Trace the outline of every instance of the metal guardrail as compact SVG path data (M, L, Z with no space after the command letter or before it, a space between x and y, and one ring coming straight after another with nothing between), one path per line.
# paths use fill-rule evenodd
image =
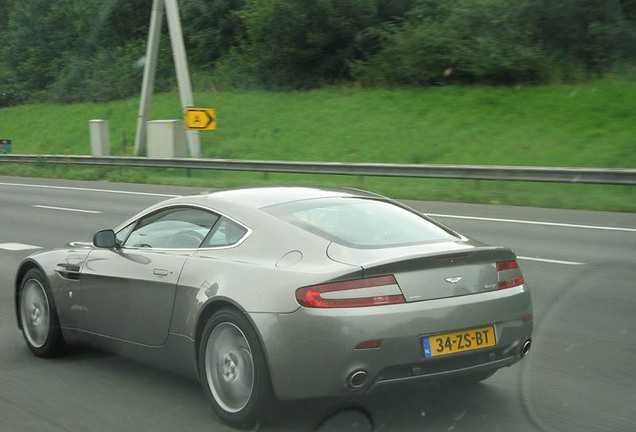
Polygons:
M103 166L122 166L243 171L368 176L486 180L592 184L627 185L636 185L636 169L572 168L515 166L394 164L376 163L316 162L215 159L199 159L187 158L163 159L140 157L118 157L114 156L100 157L85 156L0 154L0 162L9 163L30 163L69 164Z

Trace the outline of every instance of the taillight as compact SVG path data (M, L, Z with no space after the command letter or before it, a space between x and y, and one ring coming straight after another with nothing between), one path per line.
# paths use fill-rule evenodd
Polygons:
M505 261L497 262L496 265L498 273L498 280L499 278L498 287L500 289L504 289L513 287L521 285L524 283L524 279L516 261L512 260L513 261Z
M373 341L367 341L359 343L355 348L355 350L359 350L374 349L380 348L382 345L382 341L380 340L375 340Z
M316 308L363 307L404 303L405 299L393 275L330 283L299 288L296 292L296 299L301 306Z
M507 270L518 269L518 265L516 261L504 261L500 262L497 262L497 271L503 271Z

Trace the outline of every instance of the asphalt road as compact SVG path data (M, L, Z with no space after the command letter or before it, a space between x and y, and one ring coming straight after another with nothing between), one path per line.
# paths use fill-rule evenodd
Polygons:
M636 215L628 214L442 203L410 202L447 225L484 242L514 247L519 256L524 276L532 288L535 313L534 345L528 357L513 367L501 370L486 382L472 387L413 386L391 389L355 400L323 400L280 403L260 430L327 431L636 431ZM109 354L81 349L56 360L41 360L30 354L17 327L13 307L13 280L18 262L37 248L57 247L71 240L89 239L96 230L114 226L132 214L171 195L198 193L203 189L157 186L0 177L0 431L232 431L215 417L197 382ZM337 411L356 406L357 411Z

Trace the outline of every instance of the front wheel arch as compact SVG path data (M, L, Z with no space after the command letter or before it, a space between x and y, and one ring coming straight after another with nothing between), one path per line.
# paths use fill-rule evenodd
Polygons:
M48 279L39 266L33 266L24 272L24 274L20 279L20 285L16 297L18 321L28 348L35 355L43 358L56 357L63 354L66 346L60 325L57 310ZM28 296L32 297L31 304L35 307L34 311L38 313L38 317L30 318L41 322L34 321L30 327L24 325L22 313L25 290L29 290ZM36 328L45 323L44 331L46 335L42 343L34 339L35 335L31 332L37 332ZM33 284L28 285L31 281L35 281L36 289ZM38 299L37 291L43 295ZM40 321L40 316L47 318L44 320ZM40 310L44 311L40 315Z
M46 274L39 265L35 262L30 260L22 263L17 272L16 277L14 291L14 304L18 328L22 331L22 326L20 312L20 299L19 299L22 283L27 273L28 272L33 269L37 269L44 275Z

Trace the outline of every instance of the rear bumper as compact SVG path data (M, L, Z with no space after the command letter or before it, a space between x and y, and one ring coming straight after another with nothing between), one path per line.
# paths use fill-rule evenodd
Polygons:
M446 358L433 361L425 361L412 364L388 367L380 372L369 387L367 393L391 384L408 381L431 381L475 373L488 371L510 366L522 359L520 351L512 349L509 353L503 353L501 349L494 350L485 350L469 355L465 354L452 359Z
M316 309L302 308L291 314L254 313L250 315L261 335L276 395L282 399L308 398L330 396L364 394L390 383L419 379L435 379L510 366L521 359L521 346L532 337L532 323L523 323L523 316L532 314L531 297L525 285L510 289L443 299L384 306L340 309ZM421 341L422 336L494 324L497 346L434 358L425 358ZM363 385L353 389L348 383L351 374L361 370L369 374ZM376 349L356 350L358 343L382 339L382 346Z

